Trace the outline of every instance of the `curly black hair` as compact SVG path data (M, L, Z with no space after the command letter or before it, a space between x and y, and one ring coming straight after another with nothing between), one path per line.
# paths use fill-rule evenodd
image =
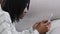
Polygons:
M3 10L9 13L12 21L13 23L15 20L19 21L19 17L23 12L26 6L27 6L27 9L29 9L30 0L3 0L1 4L1 6L2 10ZM28 3L28 7L27 5Z

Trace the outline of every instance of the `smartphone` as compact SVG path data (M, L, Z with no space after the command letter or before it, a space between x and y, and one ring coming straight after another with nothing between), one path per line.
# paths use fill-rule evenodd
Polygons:
M53 15L53 14L52 12L48 18L48 21L51 22Z

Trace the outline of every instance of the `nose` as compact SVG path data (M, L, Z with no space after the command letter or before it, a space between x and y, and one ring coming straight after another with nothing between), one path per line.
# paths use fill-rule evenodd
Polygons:
M27 12L27 8L25 8L23 14L26 14Z
M24 10L25 14L28 10L27 9L27 6Z

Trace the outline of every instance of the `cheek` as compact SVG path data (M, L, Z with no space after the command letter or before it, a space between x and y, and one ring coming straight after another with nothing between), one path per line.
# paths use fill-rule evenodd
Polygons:
M26 7L23 13L24 16L28 11Z
M20 16L24 17L25 15L25 13L24 13Z

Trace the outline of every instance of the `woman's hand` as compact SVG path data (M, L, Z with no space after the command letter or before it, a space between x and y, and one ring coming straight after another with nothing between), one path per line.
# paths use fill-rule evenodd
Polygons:
M49 20L44 20L40 22L37 22L37 23L33 25L33 30L35 30L35 29L41 34L45 33L49 30L50 26L50 22L47 21Z

